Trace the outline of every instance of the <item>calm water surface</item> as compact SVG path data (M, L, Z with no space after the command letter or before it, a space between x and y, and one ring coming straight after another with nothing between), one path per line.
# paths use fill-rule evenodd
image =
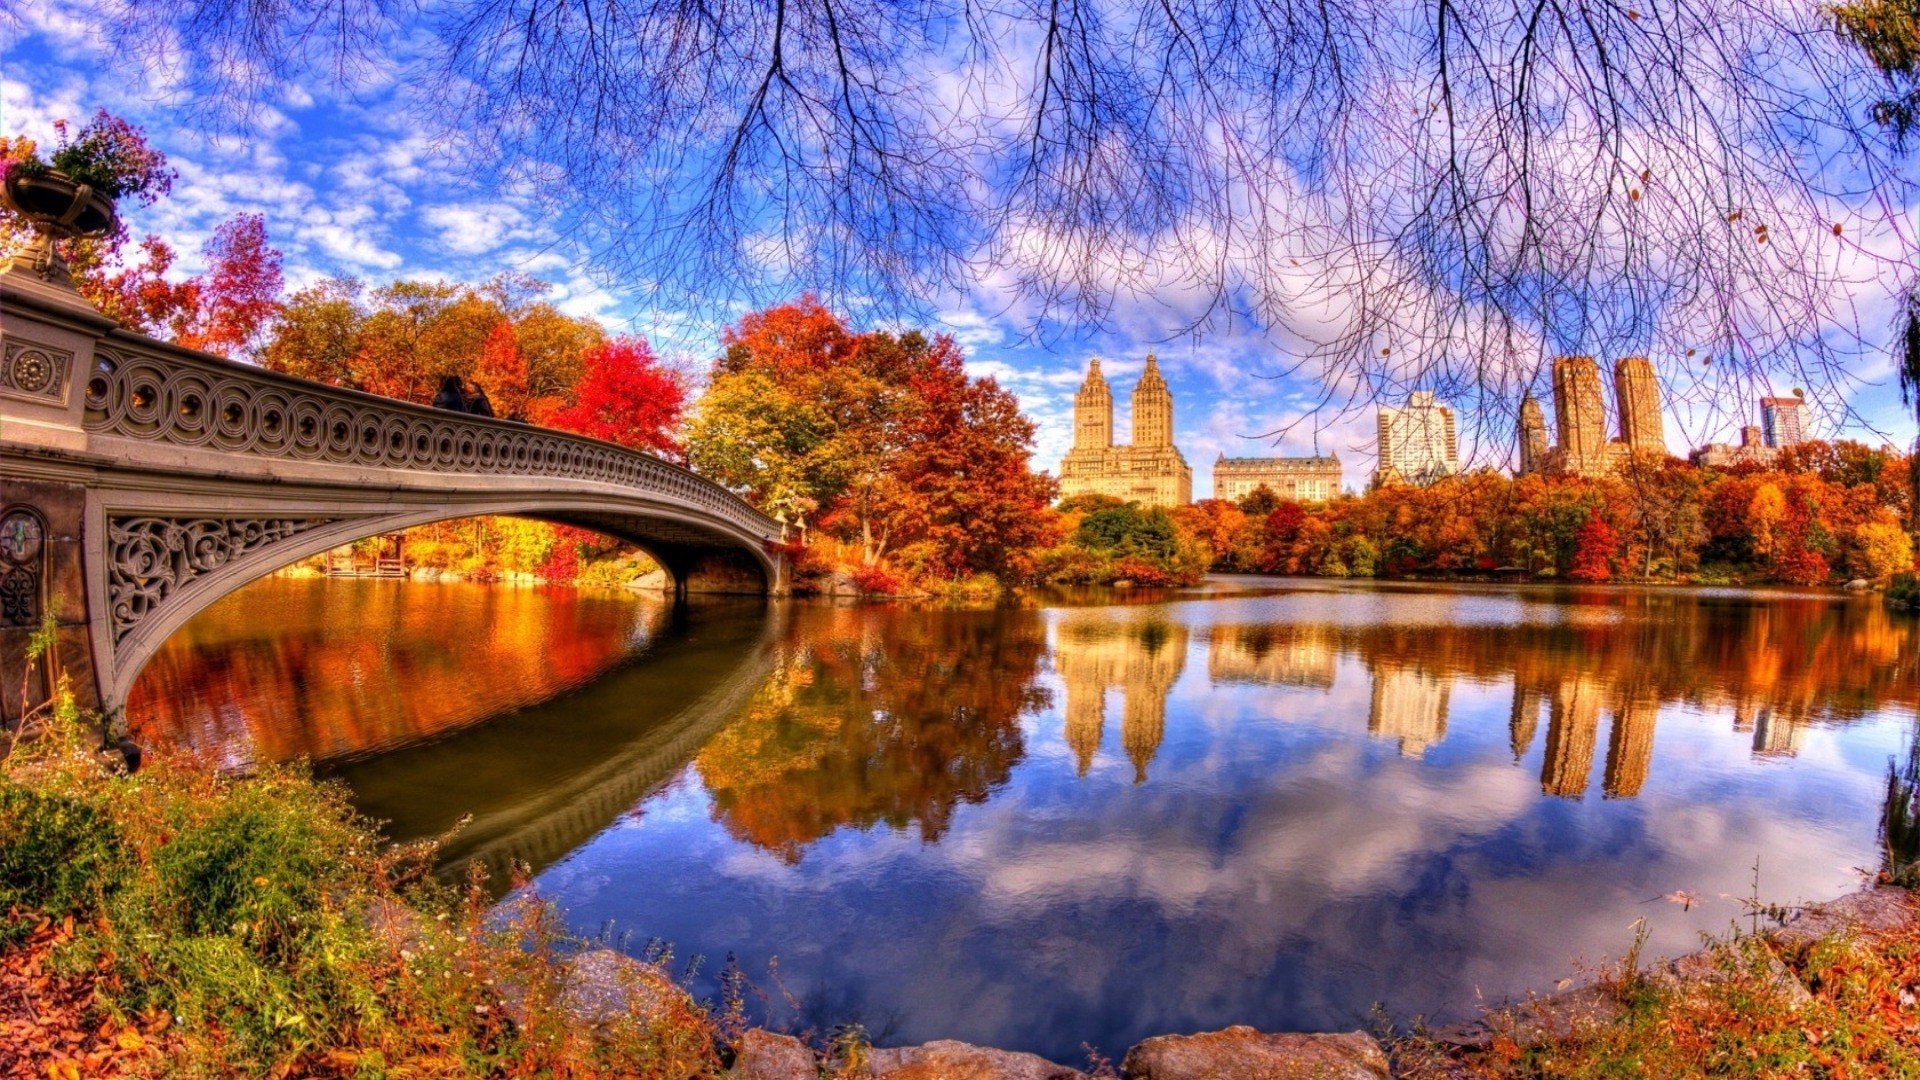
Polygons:
M129 710L142 737L194 747L232 763L302 756L323 762L398 839L437 834L471 813L448 859L528 862L580 931L704 958L703 990L730 952L768 996L762 1012L793 1029L859 1021L884 1044L953 1037L1081 1061L1084 1041L1115 1055L1144 1035L1246 1023L1268 1028L1343 1029L1365 1024L1376 1001L1397 1017L1457 1018L1623 952L1644 917L1652 951L1676 955L1739 918L1752 895L1781 903L1842 893L1879 862L1877 828L1889 757L1904 751L1915 724L1920 625L1870 601L1775 593L1344 585L1237 578L1186 593L1055 597L1041 606L977 611L720 601L683 610L612 594L359 581L267 580L196 618L152 663Z

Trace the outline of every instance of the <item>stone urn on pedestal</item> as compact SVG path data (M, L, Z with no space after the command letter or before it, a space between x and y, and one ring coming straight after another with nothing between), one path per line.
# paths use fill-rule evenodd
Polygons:
M12 265L31 270L50 283L72 286L69 269L60 253L57 241L104 234L117 227L115 200L55 169L29 170L10 164L0 187L0 202L27 221L37 233L34 241L12 258Z

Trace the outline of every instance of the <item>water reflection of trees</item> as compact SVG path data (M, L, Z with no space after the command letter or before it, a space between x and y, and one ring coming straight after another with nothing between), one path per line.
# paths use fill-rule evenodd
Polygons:
M575 589L515 589L457 585L424 586L395 582L333 582L315 579L269 579L244 589L194 618L168 641L135 683L127 710L136 737L146 743L217 753L236 766L255 761L348 757L420 741L507 710L551 697L605 672L660 628L667 608ZM353 605L338 603L342 589L353 589Z
M846 607L803 607L795 611L772 675L738 720L705 744L694 763L712 799L713 815L732 835L797 863L806 847L843 826L917 826L925 841L943 835L958 804L983 802L991 790L1006 781L1025 751L1019 717L1049 704L1050 694L1037 682L1046 642L1040 616L1032 610L928 611Z

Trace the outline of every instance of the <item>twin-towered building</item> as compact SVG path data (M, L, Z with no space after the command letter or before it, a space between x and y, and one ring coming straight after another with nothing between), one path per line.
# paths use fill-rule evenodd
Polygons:
M1642 357L1621 358L1614 363L1613 378L1618 425L1616 438L1609 438L1608 412L1598 365L1593 357L1558 357L1553 364L1554 408L1558 445L1549 446L1545 421L1539 401L1529 393L1522 401L1519 420L1520 475L1538 473L1595 477L1611 476L1636 455L1667 455L1658 382L1649 359Z
M1063 498L1089 494L1104 495L1148 506L1168 507L1184 505L1192 501L1192 470L1173 441L1173 399L1152 353L1131 397L1132 444L1115 443L1113 395L1095 358L1090 363L1088 373L1074 400L1074 445L1062 461L1059 487Z
M1105 495L1151 507L1175 507L1192 502L1192 471L1174 441L1173 398L1153 353L1148 355L1145 369L1131 396L1132 444L1116 443L1113 394L1095 358L1074 400L1074 445L1059 468L1061 498L1090 494ZM1280 498L1305 502L1330 500L1342 491L1342 466L1336 455L1301 457L1221 457L1214 463L1213 498L1237 502L1264 486Z

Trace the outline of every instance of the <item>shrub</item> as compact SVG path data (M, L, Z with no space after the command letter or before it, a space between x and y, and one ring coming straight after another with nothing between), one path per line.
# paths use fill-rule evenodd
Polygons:
M1170 569L1138 557L1128 556L1114 560L1109 571L1109 582L1128 581L1137 586L1154 587L1178 586L1196 584L1201 575L1196 572Z
M887 596L896 595L904 590L904 582L888 568L880 564L860 566L853 570L851 576L854 583L861 593Z
M36 908L55 916L91 910L102 883L117 880L120 842L113 824L97 806L68 794L24 786L0 779L0 910L14 905Z

